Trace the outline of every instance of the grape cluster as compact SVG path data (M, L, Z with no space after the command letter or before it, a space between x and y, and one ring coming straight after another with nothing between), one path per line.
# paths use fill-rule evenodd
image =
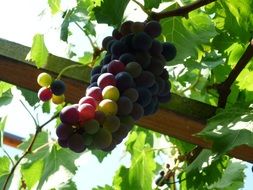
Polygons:
M164 69L166 62L172 60L176 55L176 49L174 45L168 42L162 43L156 39L161 33L162 29L159 22L153 21L145 23L139 22L125 21L121 26L119 30L115 29L111 36L105 37L102 43L103 48L108 52L100 64L92 69L91 74L90 84L87 88L85 97L81 98L78 104L65 107L60 114L61 123L57 129L58 142L63 147L67 147L76 152L83 152L86 148L93 149L98 149L106 151L110 151L125 138L137 120L144 116L150 115L156 112L161 102L167 102L170 98L170 84L168 81L168 74L166 69Z
M40 73L37 78L37 82L41 87L39 91L38 92L38 96L41 101L45 102L51 100L55 104L60 104L64 102L65 100L64 91L65 93L66 88L65 84L63 81L56 79L57 80L53 80L52 76L50 74L43 72L44 73Z

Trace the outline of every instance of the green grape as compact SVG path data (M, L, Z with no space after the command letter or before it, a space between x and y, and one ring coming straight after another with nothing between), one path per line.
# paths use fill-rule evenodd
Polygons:
M94 119L90 119L92 120L89 120L85 122L84 123L82 126L87 134L93 134L97 133L100 127L100 125L98 121Z
M37 82L40 86L45 87L46 87L50 86L52 82L52 78L51 75L47 74L49 73L42 72L44 73L40 73L37 78Z
M112 135L108 130L104 128L100 128L98 132L94 135L93 140L95 147L100 148L98 149L103 149L109 147L111 145L112 141Z
M120 126L120 120L117 116L114 115L106 117L105 122L104 120L103 126L104 128L109 130L109 131L113 133L114 132L118 130Z
M117 88L117 87L109 85L110 86L106 86L102 91L103 99L111 99L109 100L117 101L119 97L120 94L118 89Z
M106 99L102 100L99 104L99 111L101 111L105 113L105 115L115 115L117 113L118 109L116 102L112 100L108 99Z

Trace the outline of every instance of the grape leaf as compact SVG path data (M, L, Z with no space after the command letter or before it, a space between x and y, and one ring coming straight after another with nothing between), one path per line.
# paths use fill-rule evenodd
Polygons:
M22 177L28 189L32 189L38 183L40 179L42 174L42 170L44 163L43 159L39 159L41 160L36 161L31 164L22 164L21 167L21 171Z
M188 20L182 17L174 17L165 19L161 22L163 30L162 32L165 37L166 41L173 42L177 49L177 55L174 60L170 62L170 65L181 63L183 63L185 59L190 56L197 60L201 51L203 51L203 45L210 45L210 39L217 35L214 25L212 21L208 15L201 13L197 11L194 11L189 14Z
M105 23L111 26L119 26L122 21L125 9L129 2L129 0L105 0L103 1L102 1L100 6L97 6L93 8L94 13L97 21L99 23Z
M236 190L242 188L243 186L244 176L245 178L244 170L246 167L247 166L239 162L235 162L229 161L227 168L225 170L223 175L221 179L216 182L208 187L208 189L213 190L211 189L220 190Z
M5 125L6 123L7 117L2 117L4 118L0 118L0 147L2 147L3 143L3 138Z
M1 167L0 168L0 177L5 175L9 173L10 171L10 161L8 157L6 156L2 156L4 157L0 157L0 163Z
M116 190L114 188L108 185L106 185L103 187L99 186L95 188L92 188L92 190Z
M10 89L14 86L10 84L5 82L0 81L0 97L6 92L10 90Z
M181 140L171 137L169 137L169 141L174 145L176 146L180 154L184 155L185 154L191 151L195 146L196 145L191 144Z
M42 175L39 182L38 189L40 189L43 185L50 177L52 175L57 172L60 168L62 166L67 173L69 178L72 175L76 173L77 168L74 162L78 157L79 159L80 154L75 153L69 150L70 149L60 148L55 145L53 145L49 154L46 155L46 157L44 157L44 166L42 170Z
M113 179L113 185L114 189L121 190L128 190L128 186L129 187L132 185L130 184L129 183L129 168L124 167L126 166L121 166L115 174L114 178Z
M60 190L77 190L76 184L71 180L67 181L69 182L60 185L57 189Z
M42 109L43 113L50 113L50 101L46 101L48 102L44 102L42 105Z
M39 68L43 67L47 62L47 59L49 54L44 41L44 35L42 34L37 34L33 36L33 41L31 49L26 58L27 59L35 62L36 66Z
M100 150L96 149L92 149L91 152L98 160L100 163L104 160L105 156L106 158L109 153L110 155L110 153Z
M11 102L13 98L13 94L12 96L11 90L7 90L9 91L5 91L0 97L0 106L7 105L10 103L11 103Z
M29 104L31 106L33 106L40 101L39 100L37 93L34 92L30 90L24 89L25 88L18 87L18 88L22 93L23 96Z
M48 4L51 10L51 12L53 15L60 11L61 7L60 8L61 0L48 0Z
M144 5L145 9L150 9L151 10L153 8L158 8L161 2L161 0L144 0Z
M213 150L219 154L216 156L221 156L231 150L235 147L245 144L253 147L253 127L252 123L253 117L253 111L251 107L246 107L241 104L239 105L234 105L234 106L221 111L214 116L213 118L209 119L207 125L198 135L199 136L213 141Z

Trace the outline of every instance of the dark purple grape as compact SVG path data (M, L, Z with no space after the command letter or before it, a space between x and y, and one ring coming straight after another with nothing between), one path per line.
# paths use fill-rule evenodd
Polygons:
M168 71L164 68L163 71L160 76L163 80L168 81L169 77Z
M56 129L56 135L57 135L59 139L63 140L67 140L74 132L74 130L71 125L66 125L68 124L61 123Z
M74 104L74 105L64 107L61 111L60 114L60 118L62 122L62 123L72 125L74 125L78 123L80 119L79 116L78 108L78 104Z
M97 87L97 82L95 82L91 83L91 84L87 86L87 89L89 89L93 87Z
M145 23L141 22L135 22L132 24L131 31L134 33L143 32L145 27Z
M144 107L144 114L145 116L150 115L154 113L155 113L156 109L158 105L157 106L158 102L157 96L156 98L152 98L152 100L148 105Z
M159 94L158 99L160 103L164 103L168 102L171 98L171 94L169 90L167 93L167 94L160 95Z
M106 47L107 52L110 53L111 53L111 49L113 44L117 42L118 41L114 39L110 41L109 41Z
M124 43L125 47L126 47L126 51L130 53L135 53L136 52L133 48L132 44L132 40L134 36L134 34L129 34L127 35L123 37L122 37L120 41L123 43Z
M149 53L145 52L140 52L136 53L136 62L140 64L144 70L145 69L149 66L149 65L151 61L151 57Z
M113 74L114 75L115 75L125 70L125 66L124 63L120 62L122 61L116 60L114 60L110 62L107 68L108 72Z
M123 42L119 41L117 41L113 43L111 47L111 52L116 58L121 56L122 54L126 52L126 48Z
M132 44L134 49L141 51L147 51L151 48L152 44L152 38L150 36L143 32L138 32L140 33L135 34L132 40Z
M129 115L131 112L133 107L133 103L132 102L128 97L122 96L122 98L121 96L117 102L118 108L117 116L118 115Z
M113 40L113 37L112 36L108 36L104 38L102 42L102 47L105 49L107 49L107 47L109 43L109 42Z
M63 148L68 148L68 140L65 140L59 139L57 140L59 145Z
M96 110L98 111L95 111L95 115L94 119L96 119L100 124L101 126L104 122L106 117L104 112L100 111Z
M120 33L118 29L114 29L112 33L112 37L116 39L116 40L120 40L121 39L123 35Z
M102 66L100 65L93 67L91 71L91 76L96 75L94 74L99 74L101 72Z
M109 54L105 56L102 62L102 65L104 65L108 64L111 60L111 54Z
M147 23L145 27L144 31L153 38L154 38L158 37L161 33L162 32L162 28L159 22L155 21L151 21Z
M137 102L138 103L142 106L144 107L148 105L151 101L152 99L152 95L150 91L146 88L138 88L137 91L138 89L139 96Z
M156 77L156 79L155 79L157 83L159 88L158 93L158 94L162 93L165 87L165 83L167 83L160 77Z
M132 27L133 21L126 21L123 23L122 24L120 28L120 33L124 36L130 33L131 33L131 29Z
M155 78L153 74L154 73L152 73L149 71L143 71L135 80L135 82L138 88L139 87L144 87L148 88L152 86L155 82Z
M162 90L159 94L159 96L163 96L169 93L167 92L170 92L171 86L169 81L164 83L166 84L165 85L163 91Z
M91 77L90 82L90 83L97 82L97 80L100 75L101 74L95 74Z
M136 102L138 98L139 95L137 90L134 88L128 88L128 89L124 91L122 95L128 97L132 102Z
M153 40L151 48L149 49L149 53L154 56L161 56L161 55L163 48L162 44L157 40Z
M105 65L104 64L101 70L102 75L103 73L107 73L108 71L108 64Z
M132 87L134 83L132 76L129 73L125 72L121 72L119 73L115 76L116 82L116 87L120 90L118 91L123 91L127 89Z
M86 148L83 137L80 134L76 133L77 134L73 134L68 140L68 147L73 151L77 153L79 153L83 152Z
M97 81L98 86L102 89L106 87L107 86L112 85L110 86L114 86L116 85L116 81L114 75L110 73L104 73L100 75Z
M158 75L162 74L165 64L162 60L158 59L159 58L152 57L151 60L150 64L147 69L148 70L152 72L153 74L158 76Z
M123 53L125 54L122 54L119 58L120 61L126 65L130 62L136 61L135 60L135 56L133 54L127 53Z
M66 89L65 83L61 80L54 80L50 86L51 90L53 94L58 96L64 94L64 93Z
M144 113L144 109L143 108L140 104L136 103L134 103L133 106L132 112L130 114L133 118L133 119L137 121L138 120L142 117L143 117Z
M159 91L159 87L157 82L156 82L150 87L149 88L149 89L152 94L153 95L157 95Z
M163 49L162 54L164 57L166 61L170 61L174 59L176 56L177 52L176 48L172 43L166 42L161 45L163 45Z

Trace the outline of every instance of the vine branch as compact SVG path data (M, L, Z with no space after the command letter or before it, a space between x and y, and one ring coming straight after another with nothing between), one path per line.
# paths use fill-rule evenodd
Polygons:
M219 96L218 103L218 107L224 108L226 104L227 100L228 97L231 91L231 87L234 82L238 76L245 67L250 60L253 56L253 40L251 40L247 48L241 57L236 65L229 74L229 75L226 80L221 83L216 85L215 88L217 89Z
M161 12L157 13L158 12L151 12L150 17L152 20L156 20L158 21L165 18L169 17L178 16L187 16L188 13L194 10L211 3L217 1L215 0L197 0L197 1L188 5L181 7L178 8L173 10Z
M59 116L59 113L56 114L50 118L50 119L40 126L38 126L30 144L27 149L23 154L12 167L10 172L7 177L4 183L3 190L7 190L7 187L10 180L15 171L15 170L19 164L26 156L32 152L32 149L36 139L37 139L38 134L41 132L42 128L55 119Z

